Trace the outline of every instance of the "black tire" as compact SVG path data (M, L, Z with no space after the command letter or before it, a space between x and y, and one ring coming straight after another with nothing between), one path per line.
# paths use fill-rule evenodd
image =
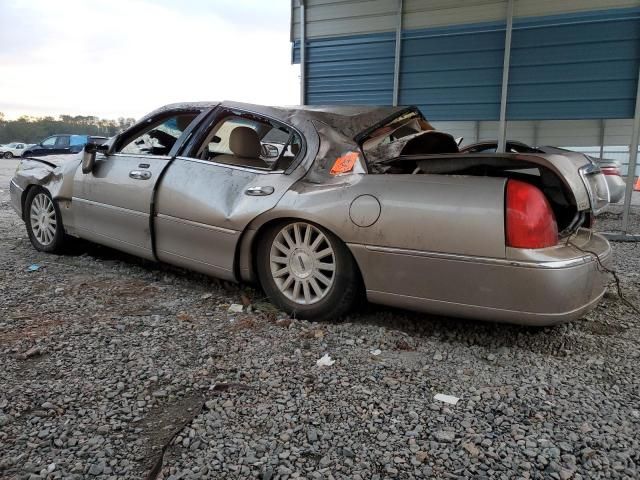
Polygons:
M36 250L49 253L62 253L67 239L62 222L62 219L58 205L53 200L49 192L40 186L36 186L31 188L28 192L25 202L23 216L30 241ZM54 232L52 232L50 242L38 232L40 228L35 228L39 221L31 219L32 209L34 206L34 201L37 204L44 200L40 195L44 195L52 205L54 213L52 217L55 223Z
M310 222L292 220L276 224L270 227L260 236L256 254L256 265L260 284L267 295L277 307L295 317L305 319L317 321L336 320L350 312L363 296L362 281L355 261L344 243L332 233L321 227ZM274 242L283 229L293 226L294 224L310 226L324 235L327 243L333 251L331 257L335 267L332 275L333 281L322 298L309 304L302 304L294 301L286 296L277 285L272 272L271 252ZM290 273L284 275L294 275Z
M13 156L12 152L5 152L3 156L4 156L5 159L9 159L13 158Z

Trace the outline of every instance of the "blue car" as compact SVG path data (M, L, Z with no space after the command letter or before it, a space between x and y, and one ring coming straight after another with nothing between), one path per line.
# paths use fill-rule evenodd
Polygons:
M89 142L100 144L104 143L108 139L105 137L82 135L60 134L48 137L39 143L31 146L23 153L23 157L44 156L58 154L67 154L78 153L83 150L84 146Z

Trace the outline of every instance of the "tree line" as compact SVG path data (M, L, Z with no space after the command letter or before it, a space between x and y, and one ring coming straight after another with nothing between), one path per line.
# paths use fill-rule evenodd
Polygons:
M2 112L0 112L0 145L15 141L29 143L38 143L50 135L59 134L69 134L90 135L110 137L129 127L135 123L135 119L121 117L116 120L110 119L104 119L94 116L66 115L38 117L28 116L22 116L15 120L7 120Z

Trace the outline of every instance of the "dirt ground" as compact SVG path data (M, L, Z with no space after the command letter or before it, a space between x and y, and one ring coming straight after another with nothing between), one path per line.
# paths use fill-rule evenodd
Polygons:
M0 162L0 478L145 478L150 472L160 478L337 478L352 479L413 478L638 478L640 458L640 319L610 289L600 305L583 319L553 328L530 328L445 318L373 306L340 322L314 323L292 319L272 308L260 291L140 260L100 246L80 243L72 254L61 256L42 254L32 249L23 224L10 207L8 184L17 161ZM636 243L614 243L615 268L627 299L640 305L640 246ZM620 222L619 209L598 218L598 229L615 230ZM461 398L455 406L435 400L437 392ZM337 363L319 368L315 362L328 353ZM632 228L640 233L640 211L632 215ZM243 313L228 313L231 303L246 305Z

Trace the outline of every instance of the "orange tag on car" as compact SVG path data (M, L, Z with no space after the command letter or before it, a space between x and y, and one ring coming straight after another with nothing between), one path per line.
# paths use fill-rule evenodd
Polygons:
M352 170L359 156L358 152L349 152L341 156L336 159L330 171L330 175L335 175L339 174L346 173Z

